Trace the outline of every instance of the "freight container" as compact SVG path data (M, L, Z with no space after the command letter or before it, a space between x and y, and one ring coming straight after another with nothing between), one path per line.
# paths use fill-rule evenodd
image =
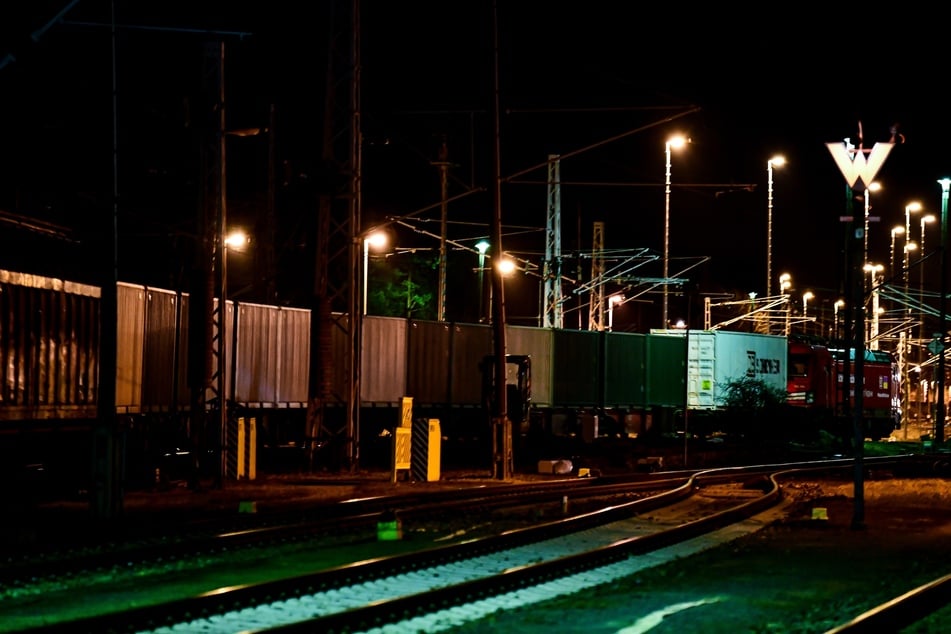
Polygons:
M0 271L0 345L2 385L0 391L0 419L7 421L24 421L91 418L97 414L100 333L99 324L101 293L97 287L37 275Z
M310 360L310 310L240 302L237 306L237 354L233 359L229 356L229 364L234 370L234 394L228 393L234 401L253 408L290 408L306 406L308 398L308 376ZM233 346L228 346L229 354Z
M531 402L534 407L547 408L552 406L552 364L551 357L553 330L527 326L519 326L507 325L505 330L507 354L521 355L529 357L531 366ZM507 374L506 379L507 384L516 384L518 368L510 363L506 369Z
M640 409L646 405L646 349L647 335L638 333L603 332L604 381L603 406L607 408L629 408Z
M180 409L188 405L189 395L187 380L188 347L187 330L187 296L172 291L145 287L145 314L142 362L142 405L144 411L168 411L172 409Z
M768 387L783 393L787 390L787 340L784 336L716 330L654 330L651 334L672 337L686 337L686 403L689 410L715 410L723 408L731 384L747 379L760 380Z
M557 329L552 332L552 359L553 394L556 395L554 406L574 408L585 407L595 407L601 405L601 396L599 392L600 370L601 365L600 332L596 331L564 330Z

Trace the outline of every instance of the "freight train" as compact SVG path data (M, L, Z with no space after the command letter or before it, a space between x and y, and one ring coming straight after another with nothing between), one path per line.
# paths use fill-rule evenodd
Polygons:
M88 472L90 430L98 415L101 362L101 288L32 274L0 271L0 445L1 475L77 481ZM192 440L190 411L188 325L188 294L119 281L117 288L116 414L127 458L126 465L130 478L144 478L173 462L185 462ZM225 316L225 393L232 411L259 417L259 429L270 430L279 440L290 420L297 427L306 414L310 357L310 310L228 301ZM217 395L209 388L203 398L211 408ZM211 448L218 440L209 437L200 444ZM211 427L205 433L215 436Z
M842 390L833 386L834 376L844 377L842 359L826 346L799 344L782 336L717 330L668 330L637 333L587 331L506 325L508 413L520 448L534 448L552 438L574 438L590 443L603 436L638 438L683 433L710 433L721 423L729 387L735 381L752 380L785 394L801 416L776 415L757 424L779 430L795 425L797 432L843 420ZM0 433L3 464L60 464L59 472L78 468L89 455L82 448L89 435L81 435L97 417L100 356L100 288L40 276L0 271L0 373ZM487 447L494 373L490 370L494 346L492 325L367 316L362 320L359 442L364 460L386 464L390 459L391 437L406 397L411 397L415 419L439 419L446 463L489 457ZM116 383L116 410L127 442L128 471L149 473L158 461L188 450L189 393L188 294L122 282L118 284ZM225 395L232 410L259 418L258 441L263 449L302 448L313 442L307 424L311 364L311 312L307 309L228 302L225 317ZM877 352L866 364L865 403L870 436L887 436L896 421L898 377L888 356ZM339 401L326 403L326 429L345 428L349 373L349 339L344 329L334 328L330 338L330 391Z

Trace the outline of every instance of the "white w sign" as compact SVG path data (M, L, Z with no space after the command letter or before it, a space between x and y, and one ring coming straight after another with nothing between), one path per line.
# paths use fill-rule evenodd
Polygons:
M827 147L849 186L854 189L857 182L861 181L865 189L873 181L895 143L875 143L867 159L863 150L855 150L853 146L841 143L826 143Z

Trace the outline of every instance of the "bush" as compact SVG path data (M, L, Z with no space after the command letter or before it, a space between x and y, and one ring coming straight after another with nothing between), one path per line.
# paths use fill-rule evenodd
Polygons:
M776 388L760 379L746 377L727 383L720 405L724 410L723 420L726 433L758 443L786 439L784 431L788 426L786 400L787 395L785 390Z

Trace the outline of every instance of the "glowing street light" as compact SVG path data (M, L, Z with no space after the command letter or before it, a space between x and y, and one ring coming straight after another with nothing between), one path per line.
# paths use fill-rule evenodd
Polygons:
M374 231L364 236L363 243L363 260L362 283L362 314L367 315L368 297L368 271L369 251L370 245L377 249L383 248L388 240L386 233L381 231Z
M896 263L895 256L895 250L896 236L905 234L905 228L899 225L892 228L891 231L890 264L891 267L890 274L891 279L894 280L896 271L895 270Z
M920 241L919 246L921 251L919 269L919 292L918 296L919 310L918 339L923 342L925 337L925 330L924 325L925 317L923 295L924 276L925 238L925 225L936 221L936 216L932 214L925 214L920 219ZM919 373L919 385L917 416L919 423L922 419L922 399L921 388L924 384ZM923 345L919 344L918 352L919 372L924 362L925 350Z
M934 426L934 441L936 448L944 444L944 428L946 412L945 389L945 374L946 364L944 346L945 342L947 279L946 265L947 259L948 210L949 190L951 186L951 178L942 178L937 181L941 187L942 192L941 201L939 226L940 236L940 251L939 260L940 280L939 303L938 354L937 399Z
M227 234L223 241L226 248L241 252L250 242L250 238L243 230L234 230Z
M784 295L785 305L785 323L784 334L788 336L790 328L790 299L787 292L792 286L790 273L782 273L779 277L779 283L780 293Z
M663 277L664 283L661 327L666 329L668 325L668 285L667 281L669 272L669 249L670 215L671 171L671 150L681 148L688 142L687 138L681 135L675 135L666 141L665 146L666 165L665 180L665 209L663 255Z
M906 287L906 294L907 294L909 259L908 254L910 250L909 245L911 241L911 231L910 216L912 212L921 212L922 206L920 202L914 201L905 206L905 225L904 234L905 238L903 279Z
M616 295L611 295L608 299L608 330L611 331L613 330L613 314L614 306L624 301L624 295L614 294Z
M870 193L881 189L881 184L876 181L874 181L867 186L864 196L864 241L863 262L868 262L868 245L869 223L871 205L870 202Z
M803 308L803 317L807 316L808 301L814 298L814 294L810 291L805 291L802 296Z
M902 384L902 418L903 436L906 440L910 421L909 411L910 399L910 382L908 372L910 346L908 329L904 325L899 335L898 353L899 371ZM909 291L909 280L910 252L916 249L917 245L911 239L910 213L922 210L921 203L913 202L905 206L905 242L903 250L903 272L904 294L907 299ZM911 308L909 304L905 309L906 321L911 318Z
M773 231L772 227L773 209L773 167L780 167L784 165L786 161L783 156L777 155L767 161L768 185L768 211L767 234L767 264L766 271L767 279L766 296L771 296L772 262L772 235Z
M879 290L877 286L878 279L884 270L884 265L871 263L866 263L862 269L869 273L872 303L872 318L870 325L868 340L870 344L870 349L875 350L879 349L878 341L879 327Z
M480 240L475 246L479 254L479 273L478 277L479 281L478 285L479 289L479 307L478 320L480 324L485 321L483 313L484 309L484 297L485 293L484 286L484 274L485 256L486 252L490 246L489 242L485 240Z
M833 339L838 341L839 337L839 320L838 316L841 309L845 308L845 301L841 299L837 299L833 306L834 312L834 326Z

